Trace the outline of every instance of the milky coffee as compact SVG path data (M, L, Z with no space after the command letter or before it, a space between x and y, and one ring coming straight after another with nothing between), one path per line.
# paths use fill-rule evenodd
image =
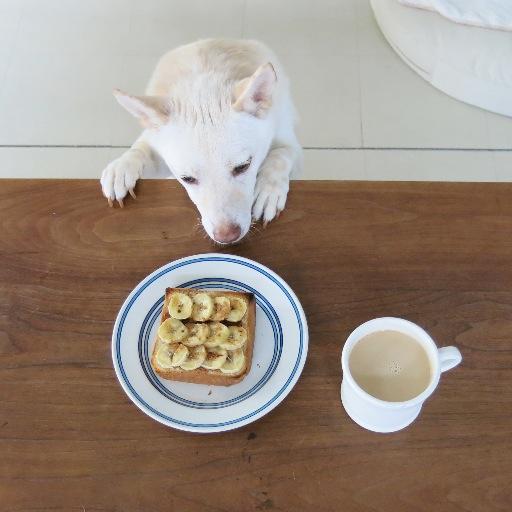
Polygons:
M421 343L409 336L397 331L387 330L369 334L358 341L351 351L349 359L349 368L354 379L361 388L371 395L382 400L393 402L399 402L409 400L417 396L427 388L430 382L432 373L428 355Z

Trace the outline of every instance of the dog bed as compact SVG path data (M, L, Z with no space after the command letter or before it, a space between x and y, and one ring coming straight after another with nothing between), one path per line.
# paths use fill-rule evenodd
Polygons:
M512 116L512 14L508 6L511 0L493 0L484 4L479 0L461 0L370 0L378 24L387 40L402 59L421 76L435 87L453 97L465 102L503 115Z

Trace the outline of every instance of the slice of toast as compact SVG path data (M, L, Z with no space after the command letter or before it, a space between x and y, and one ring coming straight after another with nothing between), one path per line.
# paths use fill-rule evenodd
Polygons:
M157 337L153 350L151 361L152 366L156 373L162 378L170 380L210 385L227 386L235 384L243 380L249 372L251 367L255 332L256 302L254 296L250 293L221 290L217 291L196 289L178 288L167 288L161 316L161 324L170 317L168 306L172 292L181 292L192 298L199 293L205 293L213 298L220 296L229 298L234 297L243 299L247 304L247 311L240 321L232 323L222 319L221 323L227 326L241 326L247 330L247 340L242 348L245 358L245 365L236 374L225 374L220 369L212 370L201 367L193 370L186 370L178 366L169 368L160 366L156 357L157 351L164 342ZM189 318L181 321L185 323L193 320Z

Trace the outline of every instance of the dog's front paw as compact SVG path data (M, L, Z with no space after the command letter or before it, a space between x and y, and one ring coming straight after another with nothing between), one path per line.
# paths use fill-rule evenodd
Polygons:
M275 176L273 179L269 178L265 179L258 179L255 188L255 197L252 212L253 219L257 221L261 219L265 225L278 216L280 212L284 209L289 188L289 181L288 177L279 179Z
M113 201L116 199L120 206L124 206L123 200L128 193L134 198L136 198L134 190L137 181L142 175L143 165L138 158L127 153L112 162L104 169L100 180L103 194L107 199L110 206L113 206Z

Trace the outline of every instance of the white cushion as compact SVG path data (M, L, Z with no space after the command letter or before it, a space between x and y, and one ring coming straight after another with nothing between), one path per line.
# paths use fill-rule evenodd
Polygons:
M398 0L401 4L423 9L427 9L438 13L448 19L457 23L504 30L512 30L512 2L509 0Z
M388 41L404 61L434 86L446 93L460 100L497 113L512 116L512 32L482 28L454 23L434 12L403 6L396 0L370 0L378 24Z

